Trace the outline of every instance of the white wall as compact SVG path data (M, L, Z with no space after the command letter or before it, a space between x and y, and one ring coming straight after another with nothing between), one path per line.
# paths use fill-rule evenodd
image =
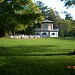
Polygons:
M58 37L58 32L50 32L50 37ZM54 33L56 35L51 35Z
M35 34L39 33L41 37L45 37L49 36L49 32L36 32ZM45 35L41 35L44 33L48 34L44 36Z
M54 37L58 37L58 32L52 32L48 33L50 32L35 32L35 36L37 33L40 33L38 34L42 37L47 37L42 35L44 33L48 34L47 35L47 36ZM56 34L54 35L52 35L52 33Z

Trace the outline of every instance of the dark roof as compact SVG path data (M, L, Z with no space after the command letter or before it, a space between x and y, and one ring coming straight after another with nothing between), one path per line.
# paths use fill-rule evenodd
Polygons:
M52 23L54 22L49 20L46 20L42 21L42 23Z

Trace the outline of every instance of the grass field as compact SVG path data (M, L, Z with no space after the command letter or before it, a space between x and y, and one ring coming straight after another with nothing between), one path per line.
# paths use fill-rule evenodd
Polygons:
M67 37L65 38L48 38L32 39L16 39L4 38L0 38L0 75L75 75L75 55L73 54L72 54L75 48L75 37Z

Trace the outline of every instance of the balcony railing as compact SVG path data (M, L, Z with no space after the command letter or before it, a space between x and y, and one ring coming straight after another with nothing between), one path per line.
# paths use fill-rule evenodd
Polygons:
M53 30L43 29L39 28L36 28L35 31L59 31L59 29L55 29L55 27Z
M58 31L60 30L56 28L55 30L55 28L52 30L50 31Z
M47 29L36 28L35 31L38 31L49 30Z

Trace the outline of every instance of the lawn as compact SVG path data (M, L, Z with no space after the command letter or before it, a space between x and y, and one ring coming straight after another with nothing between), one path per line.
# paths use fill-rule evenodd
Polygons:
M73 54L72 54L75 48L75 37L70 37L62 38L58 37L60 38L46 38L30 39L16 39L4 38L0 38L0 75L75 75L75 55Z

